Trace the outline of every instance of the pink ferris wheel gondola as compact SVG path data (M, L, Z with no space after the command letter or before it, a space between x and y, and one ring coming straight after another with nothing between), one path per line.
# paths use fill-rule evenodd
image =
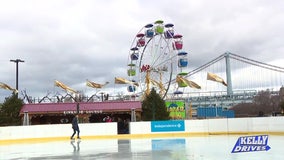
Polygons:
M183 43L182 38L183 36L179 34L173 36L174 40L174 42L173 46L175 50L181 50L183 47Z
M137 47L143 47L145 44L145 34L141 33L140 33L135 36L138 38L137 43Z

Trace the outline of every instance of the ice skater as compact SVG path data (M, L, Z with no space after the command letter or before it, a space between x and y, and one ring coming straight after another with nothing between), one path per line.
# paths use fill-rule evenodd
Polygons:
M73 133L71 137L69 138L72 140L74 140L74 138L73 138L77 131L77 139L81 139L79 135L80 133L79 127L78 124L78 114L76 114L72 121L72 125Z

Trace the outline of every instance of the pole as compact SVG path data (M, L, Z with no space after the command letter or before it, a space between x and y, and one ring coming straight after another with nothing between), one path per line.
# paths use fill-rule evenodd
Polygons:
M76 113L79 114L80 110L80 106L78 102L76 108Z
M136 122L136 117L135 108L132 108L131 111L131 120L132 122Z
M10 60L10 62L12 62L16 63L16 88L18 91L18 63L20 62L24 62L24 60L18 59L14 60ZM16 92L17 96L18 96L18 95Z
M189 111L190 114L189 116L191 120L192 118L192 102L190 102L190 111L189 109L190 113Z
M226 67L227 83L227 95L229 96L233 95L232 84L231 78L231 74L230 59L230 53L228 52L225 53Z
M23 125L26 126L24 125L29 125L29 115L27 111L24 112L24 116Z

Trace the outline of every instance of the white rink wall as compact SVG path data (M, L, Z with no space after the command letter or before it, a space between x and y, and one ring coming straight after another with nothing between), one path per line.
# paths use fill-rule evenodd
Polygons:
M251 133L255 133L259 132L274 133L284 134L284 117L257 117L253 118L236 118L214 119L192 120L185 120L185 133L208 134L222 134ZM151 122L132 122L130 125L131 130L131 134L154 134L152 133L151 132Z
M16 126L0 127L0 140L17 139L39 138L65 137L69 137L71 136L73 132L72 125L70 124L52 124L47 125L40 125L20 126ZM80 130L80 135L84 136L107 135L117 135L117 123L113 122L111 123L89 123L79 124Z
M284 135L284 117L256 117L254 118L240 118L218 119L189 120L184 120L185 131L173 132L165 132L168 133L210 134L233 134L242 133L246 134L253 133L274 133ZM58 124L54 125L42 125L20 126L16 126L0 127L0 140L14 140L18 139L41 138L69 137L73 132L70 124ZM117 136L117 123L113 122L111 123L85 123L79 124L82 137L87 136ZM161 132L151 132L151 122L130 122L130 131L131 135L152 134L161 134Z

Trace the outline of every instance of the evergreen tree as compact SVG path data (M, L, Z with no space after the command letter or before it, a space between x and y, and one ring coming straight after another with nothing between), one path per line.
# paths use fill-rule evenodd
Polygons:
M21 125L21 119L19 115L21 107L23 106L23 100L18 98L16 94L13 93L10 97L7 97L2 105L0 112L0 126L15 125Z
M168 120L170 119L165 102L160 96L161 95L157 94L155 89L153 87L149 95L143 100L142 105L142 120L147 121L164 120Z

